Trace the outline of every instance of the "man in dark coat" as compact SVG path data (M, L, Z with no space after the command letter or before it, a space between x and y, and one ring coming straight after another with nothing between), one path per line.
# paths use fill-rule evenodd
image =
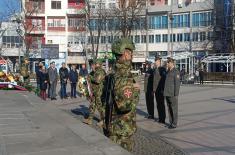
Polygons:
M147 118L150 119L154 119L154 96L152 92L153 92L153 69L151 68L151 64L152 63L148 62L146 64L146 69L144 81L144 89L145 93L146 103L148 114Z
M166 115L165 110L164 95L163 97L165 82L166 75L166 71L165 67L162 67L161 64L161 59L160 57L156 57L155 60L154 78L153 83L153 94L155 94L156 101L158 113L158 118L159 118L158 122L164 124L165 122ZM153 105L152 112L154 115L154 107Z
M76 69L76 67L77 66L73 65L71 70L69 74L69 78L71 85L71 98L74 98L72 97L76 98L76 87L78 80L78 73Z
M79 72L79 76L85 77L88 76L88 70L86 69L86 65L84 64L83 63L82 67Z
M203 86L204 82L204 72L201 68L199 72L200 84L202 84Z
M66 89L67 85L67 81L69 77L69 73L67 68L66 67L65 63L62 63L62 66L59 70L60 79L61 87L61 99L65 98L66 100L67 98L67 94Z
M169 116L169 120L170 124L169 129L173 129L177 127L178 113L178 98L180 86L180 75L179 71L175 68L174 59L170 58L168 58L167 62L167 66L168 70L167 72L165 84L164 91L164 96L166 97L166 101L168 106Z

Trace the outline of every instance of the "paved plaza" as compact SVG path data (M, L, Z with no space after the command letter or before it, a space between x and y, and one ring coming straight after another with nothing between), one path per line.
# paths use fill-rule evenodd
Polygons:
M116 145L112 143L101 134L73 117L73 115L65 112L74 109L79 108L82 112L86 113L88 104L84 98L79 98L75 100L70 99L66 100L48 101L44 102L32 94L0 91L0 154L7 155L23 154L26 155L49 155L88 154L127 154L127 152ZM149 140L148 137L160 138L164 140L177 148L180 148L187 153L195 155L199 154L212 155L229 155L235 154L235 93L234 88L201 86L189 86L181 86L181 94L179 98L179 125L177 129L171 130L167 129L164 125L160 125L155 121L145 119L146 114L147 116L144 96L142 92L138 109L137 122L139 129L146 132L144 140L144 144L149 146L158 147L151 144L153 140ZM157 121L157 110L155 116ZM143 154L147 154L143 149Z
M0 155L117 155L130 154L125 150L115 144L110 142L110 140L95 130L85 125L59 109L53 104L43 102L37 97L31 93L11 91L0 91Z

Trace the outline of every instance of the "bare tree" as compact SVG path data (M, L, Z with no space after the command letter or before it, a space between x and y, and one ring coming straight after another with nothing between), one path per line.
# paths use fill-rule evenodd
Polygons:
M114 10L115 19L119 22L120 30L122 32L122 36L125 37L130 37L132 32L135 28L135 26L139 23L141 18L145 17L146 1L147 0L119 0L119 6L115 9Z

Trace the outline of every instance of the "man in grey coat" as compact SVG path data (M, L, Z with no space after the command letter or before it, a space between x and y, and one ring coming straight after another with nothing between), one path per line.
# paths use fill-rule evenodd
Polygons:
M179 71L175 68L174 59L170 58L168 58L167 62L167 66L168 70L167 72L165 84L164 91L164 96L166 97L166 101L168 106L169 118L170 126L167 128L172 129L173 129L177 127L178 113L178 100L180 85L180 75Z
M158 122L164 124L165 122L166 115L165 110L164 95L163 97L165 83L166 73L166 68L161 66L161 58L157 56L155 59L154 79L153 82L153 94L155 94L156 101L158 113L158 118L159 118ZM154 112L154 107L153 110Z
M55 67L55 62L53 62L52 61L51 66L48 70L49 79L50 83L50 94L51 100L56 100L56 92L57 80L58 76L57 69Z

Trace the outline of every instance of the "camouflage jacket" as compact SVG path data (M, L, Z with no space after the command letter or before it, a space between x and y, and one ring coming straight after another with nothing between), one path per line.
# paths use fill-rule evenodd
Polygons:
M95 76L91 77L91 81L93 92L95 96L101 96L102 94L103 89L104 85L103 84L106 74L104 70L105 69L103 69L100 67L96 68L96 69L94 73L94 75Z
M23 63L20 68L20 74L24 77L28 77L29 75L28 68L28 64Z
M113 111L112 132L118 135L127 136L129 136L133 134L136 130L136 107L139 101L140 90L134 86L136 82L131 72L131 62L127 62L122 64L118 63L116 65L116 71L114 75L114 97L115 107Z

